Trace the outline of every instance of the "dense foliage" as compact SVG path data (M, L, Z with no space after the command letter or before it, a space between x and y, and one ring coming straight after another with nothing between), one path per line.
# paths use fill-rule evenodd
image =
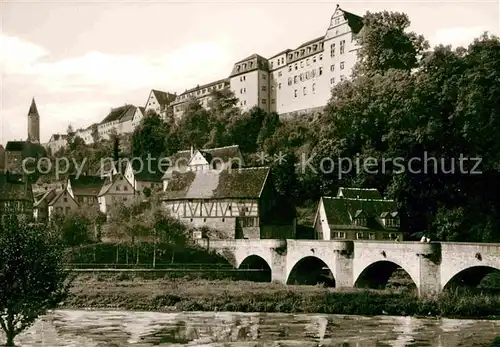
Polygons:
M35 322L38 316L42 315L49 309L55 307L67 294L68 290L67 273L63 267L63 249L57 234L41 226L25 224L24 222L14 222L0 226L0 324L5 333L7 339L6 346L14 346L14 337Z
M210 109L206 109L195 99L187 101L184 115L181 119L163 118L150 113L133 134L131 150L134 155L168 156L180 149L217 147L236 144L240 146L247 165L269 165L273 167L277 192L292 198L298 206L309 206L322 195L335 195L339 186L375 187L388 197L396 200L401 210L401 222L404 230L417 237L423 232L435 239L458 241L500 241L500 199L497 170L500 165L500 143L496 135L500 128L500 40L485 33L464 49L438 46L431 50L423 36L407 31L411 23L405 14L383 12L365 14L363 30L355 38L360 45L359 60L350 79L333 87L330 101L322 113L281 120L277 114L254 108L243 112L239 109L237 97L229 91L213 91ZM290 161L275 163L274 157L284 153ZM262 160L261 151L267 154L266 160ZM357 162L362 163L358 169L352 165ZM482 158L477 167L475 158ZM472 169L482 174L471 174ZM363 163L372 164L365 169ZM325 156L334 160L324 161Z

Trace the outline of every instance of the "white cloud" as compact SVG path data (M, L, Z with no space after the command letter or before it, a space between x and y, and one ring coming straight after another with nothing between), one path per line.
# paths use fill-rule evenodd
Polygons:
M0 33L0 68L2 72L7 73L21 74L25 73L41 58L47 55L48 53L44 48L32 43L23 40L16 37L8 36Z
M452 28L445 28L437 30L434 36L429 40L432 45L444 44L442 45L450 45L454 47L462 46L467 47L473 40L481 35L486 29L483 27L454 27Z
M45 49L31 43L22 41L16 38L3 35L1 39L9 53L3 57L1 67L6 75L28 75L50 92L59 92L102 91L113 94L118 94L133 90L155 86L162 86L169 91L176 91L182 88L188 88L193 86L189 83L201 83L221 78L227 77L231 67L231 58L228 44L222 41L217 41L206 43L197 43L184 46L172 52L157 56L136 54L122 55L111 54L95 51L91 51L81 56L53 62L43 62L39 59L48 55Z

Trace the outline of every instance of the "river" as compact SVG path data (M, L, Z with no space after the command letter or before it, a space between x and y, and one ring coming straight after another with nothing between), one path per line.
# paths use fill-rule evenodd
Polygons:
M477 342L489 342L500 333L500 321L440 319L383 316L371 317L311 314L247 313L203 312L165 313L117 311L56 310L39 319L32 327L15 339L19 346L74 347L170 346L175 345L206 346L309 346L376 347L430 346L437 347L470 346Z

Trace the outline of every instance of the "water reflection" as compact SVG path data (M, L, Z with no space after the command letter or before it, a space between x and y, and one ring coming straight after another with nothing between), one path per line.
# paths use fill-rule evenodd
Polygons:
M15 341L20 345L25 346L97 347L124 346L173 346L177 345L202 346L292 346L378 347L437 346L450 347L491 341L500 330L500 321L492 321L419 319L410 317L365 317L359 316L246 313L202 313L198 312L180 313L131 312L123 311L81 311L59 310L51 313L39 321Z

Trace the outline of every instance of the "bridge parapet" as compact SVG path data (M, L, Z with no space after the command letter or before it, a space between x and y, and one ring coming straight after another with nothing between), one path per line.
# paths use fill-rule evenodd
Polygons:
M217 240L203 239L199 239L195 242L201 246L217 249L218 248L230 248L249 247L268 248L272 249L287 247L287 241L283 239L233 239Z

